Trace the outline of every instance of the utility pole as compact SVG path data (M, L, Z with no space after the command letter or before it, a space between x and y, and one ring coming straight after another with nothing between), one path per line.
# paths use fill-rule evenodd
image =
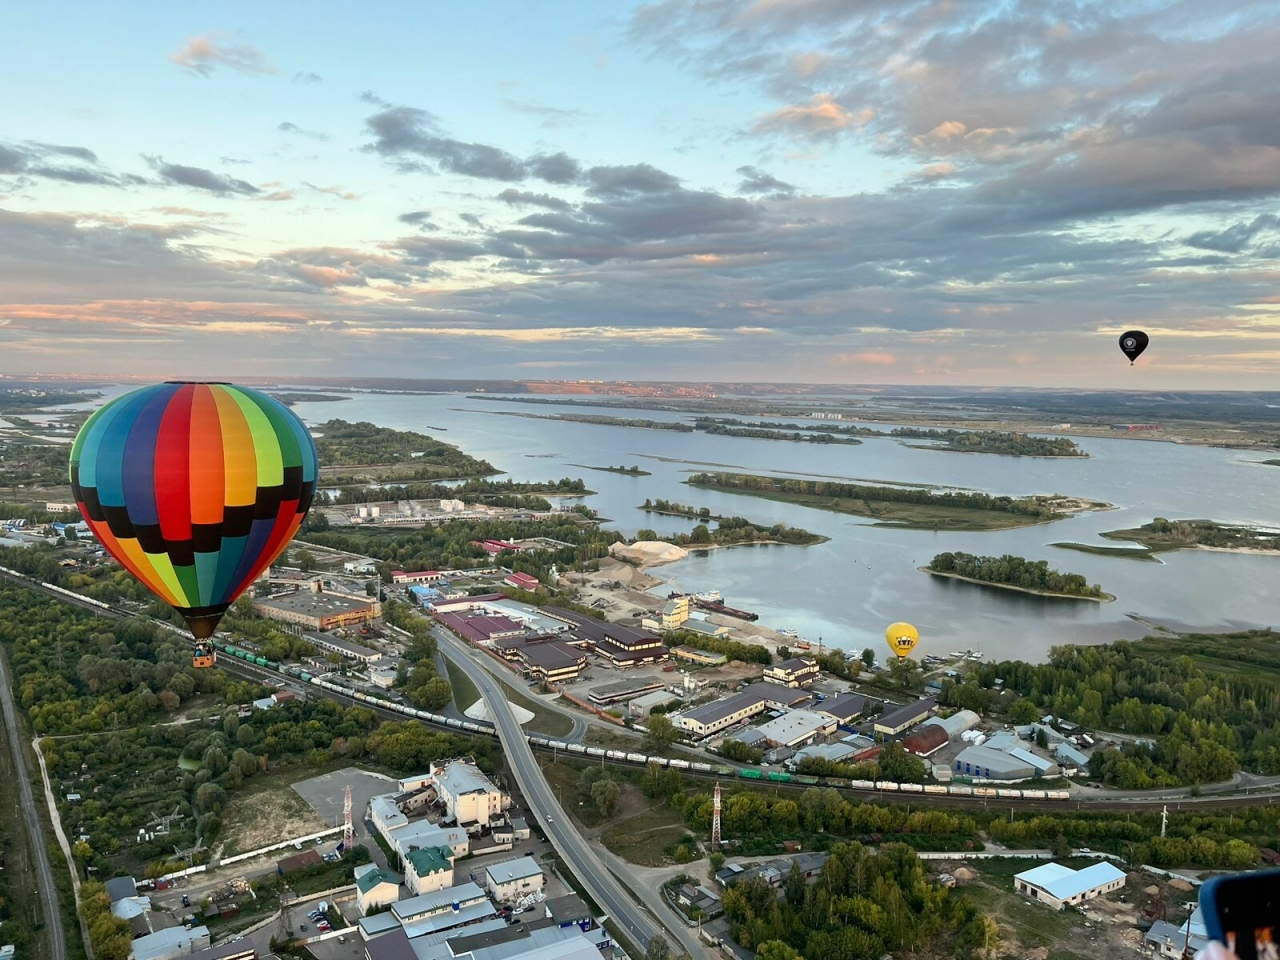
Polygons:
M711 846L712 852L718 852L721 844L721 788L718 781L715 785L713 800L713 817L711 839Z
M1160 834L1161 838L1165 838L1168 818L1168 812L1167 805L1162 806L1161 823L1161 832Z

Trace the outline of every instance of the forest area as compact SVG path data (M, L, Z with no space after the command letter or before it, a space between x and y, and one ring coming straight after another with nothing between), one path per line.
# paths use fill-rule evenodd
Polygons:
M416 479L441 479L491 475L498 472L490 463L468 456L457 447L424 434L381 427L368 422L351 423L340 419L331 419L315 426L313 432L320 463L325 467L412 464Z
M955 576L985 584L1015 587L1023 590L1072 597L1100 599L1111 598L1096 584L1090 584L1083 575L1052 570L1046 561L1031 561L1014 555L990 556L978 556L961 552L943 552L935 556L925 570L932 573Z
M1037 457L1088 457L1073 440L1063 437L1036 437L1023 433L996 431L969 431L898 427L890 431L890 435L895 437L927 440L937 442L932 448L962 452L986 453L1008 456Z

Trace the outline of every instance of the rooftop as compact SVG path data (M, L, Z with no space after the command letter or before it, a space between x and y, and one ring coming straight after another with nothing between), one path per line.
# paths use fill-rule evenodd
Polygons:
M418 916L404 923L405 930L412 939L441 931L459 928L495 917L498 911L491 901L484 899L462 905L456 910L451 909L439 910L430 915Z
M497 788L474 764L466 760L452 760L434 775L440 789L455 797L467 794L486 792L497 792Z
M149 960L170 955L177 949L200 939L209 937L209 932L206 926L198 926L190 929L179 927L164 929L143 937L138 938L132 942L132 955L135 960Z
M544 904L552 919L558 923L570 922L591 917L591 911L581 897L573 893L549 899Z
M485 892L473 881L468 882L428 893L419 895L392 905L391 912L403 922L431 913L453 908L455 904L460 907L486 900Z
M807 693L773 683L756 683L750 685L744 690L725 698L695 708L681 713L684 718L705 725L710 725L738 712L758 704L785 706L809 698Z
M492 883L504 883L542 874L542 869L532 857L525 856L486 865L485 870Z
M375 602L372 598L360 598L331 593L315 593L308 591L301 591L287 595L253 600L254 604L290 612L313 616L324 616L350 612L365 609Z
M526 644L518 649L518 654L525 663L548 670L566 669L583 663L586 658L585 654L559 641Z
M895 728L916 718L927 714L935 707L936 703L932 698L924 698L913 703L893 709L876 719L875 725L891 728Z
M306 637L320 645L349 653L358 657L367 658L371 657L376 658L380 656L378 651L365 646L347 641L329 634L318 635L310 632Z
M452 849L445 847L430 847L428 848L415 848L410 850L404 858L412 866L414 871L419 877L452 870Z
M769 740L786 746L805 738L810 737L822 730L830 728L835 724L833 718L807 710L794 710L759 726L758 731Z
M798 657L794 657L773 665L773 669L794 672L816 668L817 665L815 661L809 659Z
M1065 901L1100 886L1125 878L1126 874L1110 863L1103 861L1078 871L1056 863L1047 863L1016 875L1014 879L1043 889L1056 899Z
M867 706L868 698L862 695L849 693L845 693L813 707L817 712L826 713L834 717L839 721L844 721L852 719L862 714Z

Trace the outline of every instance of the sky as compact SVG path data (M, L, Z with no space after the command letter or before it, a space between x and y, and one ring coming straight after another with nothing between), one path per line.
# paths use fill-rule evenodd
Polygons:
M954 384L1141 389L1274 389L1280 360L1280 7L1271 1L665 0L649 3L518 0L459 4L171 3L20 5L7 11L0 65L0 373L138 374L158 377L375 376ZM1151 334L1149 352L1131 369L1116 342L1131 327Z

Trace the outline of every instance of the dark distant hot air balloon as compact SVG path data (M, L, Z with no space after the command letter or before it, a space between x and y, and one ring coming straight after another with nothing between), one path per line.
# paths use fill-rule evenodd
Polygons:
M110 401L91 416L76 437L70 458L70 479L77 504L100 544L147 587L182 614L197 640L210 637L227 608L284 550L306 516L316 489L319 468L314 443L303 423L280 402L253 390L228 384L172 382L142 388Z
M1148 346L1149 338L1145 332L1138 330L1133 330L1123 333L1119 339L1120 348L1130 361L1132 366L1134 361L1141 355Z

